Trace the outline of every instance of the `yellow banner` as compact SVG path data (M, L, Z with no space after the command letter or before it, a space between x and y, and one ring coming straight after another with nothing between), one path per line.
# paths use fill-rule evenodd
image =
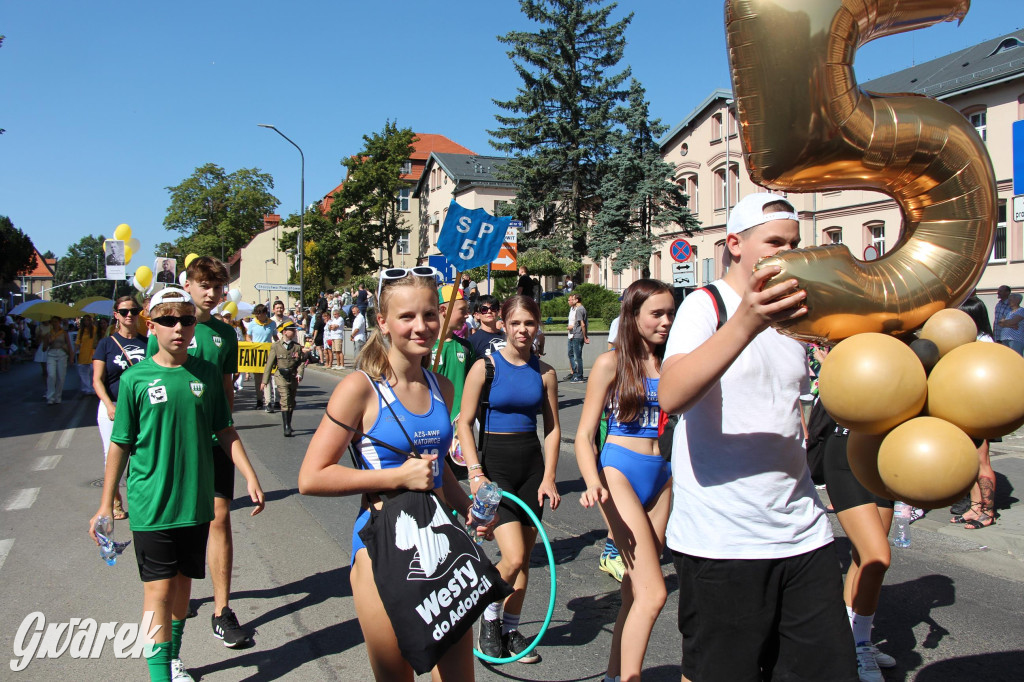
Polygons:
M260 373L262 374L265 368L271 343L269 342L254 342L242 341L238 343L238 372Z

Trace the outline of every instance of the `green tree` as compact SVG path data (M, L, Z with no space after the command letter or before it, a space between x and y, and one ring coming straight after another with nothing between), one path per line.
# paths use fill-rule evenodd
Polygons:
M393 266L393 252L399 240L407 230L399 204L401 190L410 188L410 184L401 178L403 165L410 159L416 137L410 128L399 129L396 122L387 121L381 132L363 136L364 148L357 154L341 161L347 172L345 181L340 191L335 194L329 215L337 226L340 240L345 244L345 252L338 254L345 259L344 267L356 274L376 268L378 264L371 251L379 248L383 255L383 265Z
M336 261L338 252L344 248L340 240L337 227L331 219L326 216L322 210L320 201L310 206L304 217L304 288L305 304L310 305L316 303L320 293L333 282L342 281L345 276L344 271ZM299 227L299 214L291 214L281 224L288 227ZM299 277L293 263L288 283L299 284ZM291 234L297 239L297 231Z
M54 276L54 286L106 276L103 255L103 245L104 237L87 235L69 247L64 257L58 259ZM99 280L55 288L52 292L52 299L70 304L88 296L99 296L110 297L115 290L117 296L133 294L135 290L124 280Z
M19 229L15 227L9 217L0 215L0 284L15 280L19 272L33 269L36 265L35 248L30 238Z
M174 244L179 253L186 254L191 252L214 257L228 256L246 244L263 229L263 217L275 210L280 201L269 192L274 188L273 177L255 168L243 168L229 174L217 164L209 163L198 168L178 185L165 188L170 192L171 202L164 220L164 227L181 234Z
M637 80L632 79L627 105L621 108L623 124L617 151L608 161L608 167L600 186L601 208L597 215L589 235L589 255L596 263L606 257L612 257L612 270L621 272L628 267L640 267L643 277L650 277L650 259L658 243L663 240L666 228L676 224L687 236L700 229L700 224L687 207L688 198L680 186L671 179L674 170L672 165L663 161L657 140L668 128L658 120L651 120L645 90Z
M632 18L632 13L615 23L609 23L616 4L601 5L601 0L519 0L523 13L542 27L536 32L512 31L497 39L510 47L508 53L522 82L514 99L494 102L508 114L497 114L498 128L490 132L492 146L512 157L500 173L516 185L517 194L512 207L513 214L532 226L521 238L521 248L541 247L570 266L561 269L573 271L586 253L586 232L598 208L596 200L606 160L613 150L617 105L627 94L621 87L630 72L628 68L615 72L625 47L625 31Z

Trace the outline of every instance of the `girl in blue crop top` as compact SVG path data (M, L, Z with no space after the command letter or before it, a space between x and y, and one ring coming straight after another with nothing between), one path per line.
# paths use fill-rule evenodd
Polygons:
M298 477L301 494L328 496L363 494L363 504L354 529L351 580L356 611L374 674L378 680L413 680L413 669L402 657L376 586L372 564L357 534L370 515L368 494L398 489L433 490L452 507L468 514L470 500L443 461L453 436L449 415L454 390L450 381L424 369L440 329L437 292L433 277L420 277L410 273L401 279L385 280L380 293L378 327L357 358L361 371L350 374L334 389L326 413L309 446ZM435 667L436 680L474 680L471 630L459 642L451 647ZM363 468L337 466L354 436L341 423L403 451L415 446L421 458L405 458L362 437L356 444ZM477 533L487 534L491 529L479 526Z
M658 449L658 385L665 345L675 313L674 298L667 284L645 278L630 285L623 294L616 349L600 355L592 368L575 443L576 456L586 487L580 502L585 508L599 504L619 551L624 557L624 573L630 579L622 579L620 612L615 625L607 672L611 679L639 679L651 631L667 596L660 563L670 508L670 468ZM599 455L595 440L601 416L606 410L608 415L608 435Z
M557 405L557 380L553 369L532 353L533 342L539 327L540 312L533 298L516 295L505 302L500 310L508 344L487 358L476 361L466 378L458 426L460 442L469 473L473 495L489 480L526 502L539 519L542 515L544 497L549 498L551 510L556 509L560 501L555 482L560 439ZM517 655L530 644L517 630L528 580L529 560L537 535L533 522L519 506L503 500L499 507L497 527L494 532L502 557L497 567L502 576L516 590L504 602L490 605L481 622L479 643L481 652L493 656ZM487 360L493 362L494 373L489 395L489 408L484 414L479 404L485 381ZM479 419L485 434L484 450L479 453L473 432L474 419ZM544 435L543 447L537 435L537 415L542 415ZM519 662L536 662L540 657L534 650Z

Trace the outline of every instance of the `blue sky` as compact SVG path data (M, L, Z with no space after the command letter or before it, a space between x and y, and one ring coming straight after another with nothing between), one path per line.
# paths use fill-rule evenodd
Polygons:
M519 82L497 34L534 27L521 15L516 0L477 0L358 2L354 0L235 1L157 3L121 0L88 3L61 1L7 2L0 12L0 34L7 35L0 55L0 162L0 211L31 237L39 249L63 256L68 246L87 234L110 235L120 222L130 224L143 249L129 267L152 263L152 246L174 236L161 225L170 199L165 187L177 184L199 166L211 161L229 170L255 166L273 175L281 215L297 212L300 204L299 159L295 148L257 123L272 123L302 147L306 158L306 203L329 192L342 178L340 159L360 150L363 134L380 130L389 118L418 132L441 133L480 154L492 154L487 129L494 127L495 99L512 99ZM674 126L716 87L730 88L721 1L622 0L615 16L634 11L624 62L647 89L653 115ZM962 25L947 24L877 41L858 52L857 79L865 81L1015 30L1021 25L1009 1L977 0Z

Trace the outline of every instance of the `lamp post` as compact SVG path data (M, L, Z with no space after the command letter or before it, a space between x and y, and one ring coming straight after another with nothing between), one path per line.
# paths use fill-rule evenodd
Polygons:
M304 305L304 215L305 211L304 194L304 155L301 148L293 141L273 125L267 124L258 124L259 127L270 129L274 131L280 135L300 152L301 168L300 201L300 223L298 247L298 255L297 259L300 282L299 300L301 305Z
M726 99L725 104L726 106L724 126L725 131L726 153L725 184L726 224L728 223L730 211L731 198L730 191L731 178L730 159L730 143L731 121L731 108L733 103L733 99Z
M268 284L269 282L269 263L274 263L276 266L276 259L272 258L265 260L265 279ZM270 291L268 290L267 294L268 300L268 304L270 300L269 295Z

